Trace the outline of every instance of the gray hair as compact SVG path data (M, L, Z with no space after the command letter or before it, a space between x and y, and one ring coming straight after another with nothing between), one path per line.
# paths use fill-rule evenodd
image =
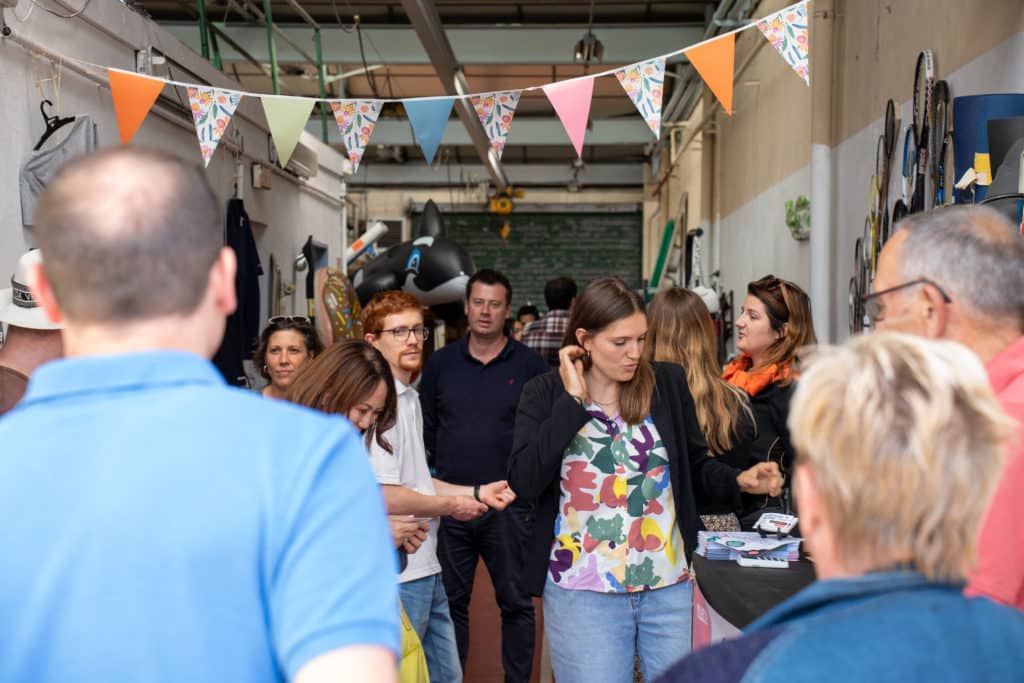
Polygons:
M905 281L926 277L939 284L956 303L987 318L1014 323L1024 330L1024 240L1001 213L985 207L945 207L909 217L898 224L897 229L906 232L906 239L899 249L901 275Z

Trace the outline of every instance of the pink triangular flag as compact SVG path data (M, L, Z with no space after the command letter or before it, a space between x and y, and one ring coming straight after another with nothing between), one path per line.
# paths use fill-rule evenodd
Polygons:
M582 158L582 151L592 97L594 81L594 77L587 77L546 85L542 88L560 119L569 137L578 156Z

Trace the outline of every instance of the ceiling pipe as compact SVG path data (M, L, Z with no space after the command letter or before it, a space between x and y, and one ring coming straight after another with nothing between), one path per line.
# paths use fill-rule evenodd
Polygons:
M432 0L402 0L402 5L408 17L448 95L461 95L469 91L465 78ZM459 97L455 106L457 112L471 139L477 153L489 174L497 192L503 192L510 185L507 176L492 148L486 132L469 100Z

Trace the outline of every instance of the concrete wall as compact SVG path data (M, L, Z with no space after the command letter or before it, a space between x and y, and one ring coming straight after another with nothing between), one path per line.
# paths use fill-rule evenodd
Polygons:
M45 127L38 107L43 96L52 100L62 115L90 115L98 124L102 146L120 144L109 89L100 70L87 69L99 77L86 77L60 61L60 55L100 65L134 69L134 50L152 44L168 56L168 65L155 67L155 75L188 82L205 82L236 89L236 85L160 28L115 1L92 2L79 18L63 20L36 8L26 22L19 22L11 10L5 13L15 35L42 46L50 56L32 51L9 39L0 40L0 81L4 86L4 125L0 127L0 187L6 188L0 194L0 279L7 280L20 254L35 242L31 230L22 227L18 184L19 170ZM286 264L282 273L288 281L292 273L291 262L308 235L328 244L332 261L341 250L340 195L341 174L347 162L337 153L306 134L302 141L318 158L319 174L308 181L277 171L270 191L255 192L248 181L243 193L265 270L271 253ZM201 158L184 90L167 87L156 107L142 125L133 143L161 148L200 164ZM267 162L269 140L261 106L256 99L243 100L228 130L241 133L246 171L254 160ZM219 196L226 201L233 191L236 166L232 151L223 142L209 166L208 177ZM305 301L287 300L284 309L305 312ZM267 276L261 279L261 299L267 311ZM28 2L21 0L18 14L24 16Z

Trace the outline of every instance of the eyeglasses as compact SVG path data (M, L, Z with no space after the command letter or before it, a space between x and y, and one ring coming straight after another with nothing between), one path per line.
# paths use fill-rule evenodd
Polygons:
M310 318L306 316L296 315L284 316L286 315L280 315L269 318L268 324L272 325L276 325L284 323L290 323L300 325L310 325L311 323Z
M400 327L380 330L377 334L381 335L387 332L391 333L395 340L399 342L404 342L408 340L410 334L412 334L418 339L424 341L430 337L430 329L424 326L408 327Z
M949 304L953 302L949 295L938 284L931 280L926 278L919 278L889 288L866 294L862 297L862 301L864 308L864 312L868 319L873 323L877 321L883 312L883 308L880 299L881 296L910 287L920 285L929 285L935 288L939 293L945 303Z

